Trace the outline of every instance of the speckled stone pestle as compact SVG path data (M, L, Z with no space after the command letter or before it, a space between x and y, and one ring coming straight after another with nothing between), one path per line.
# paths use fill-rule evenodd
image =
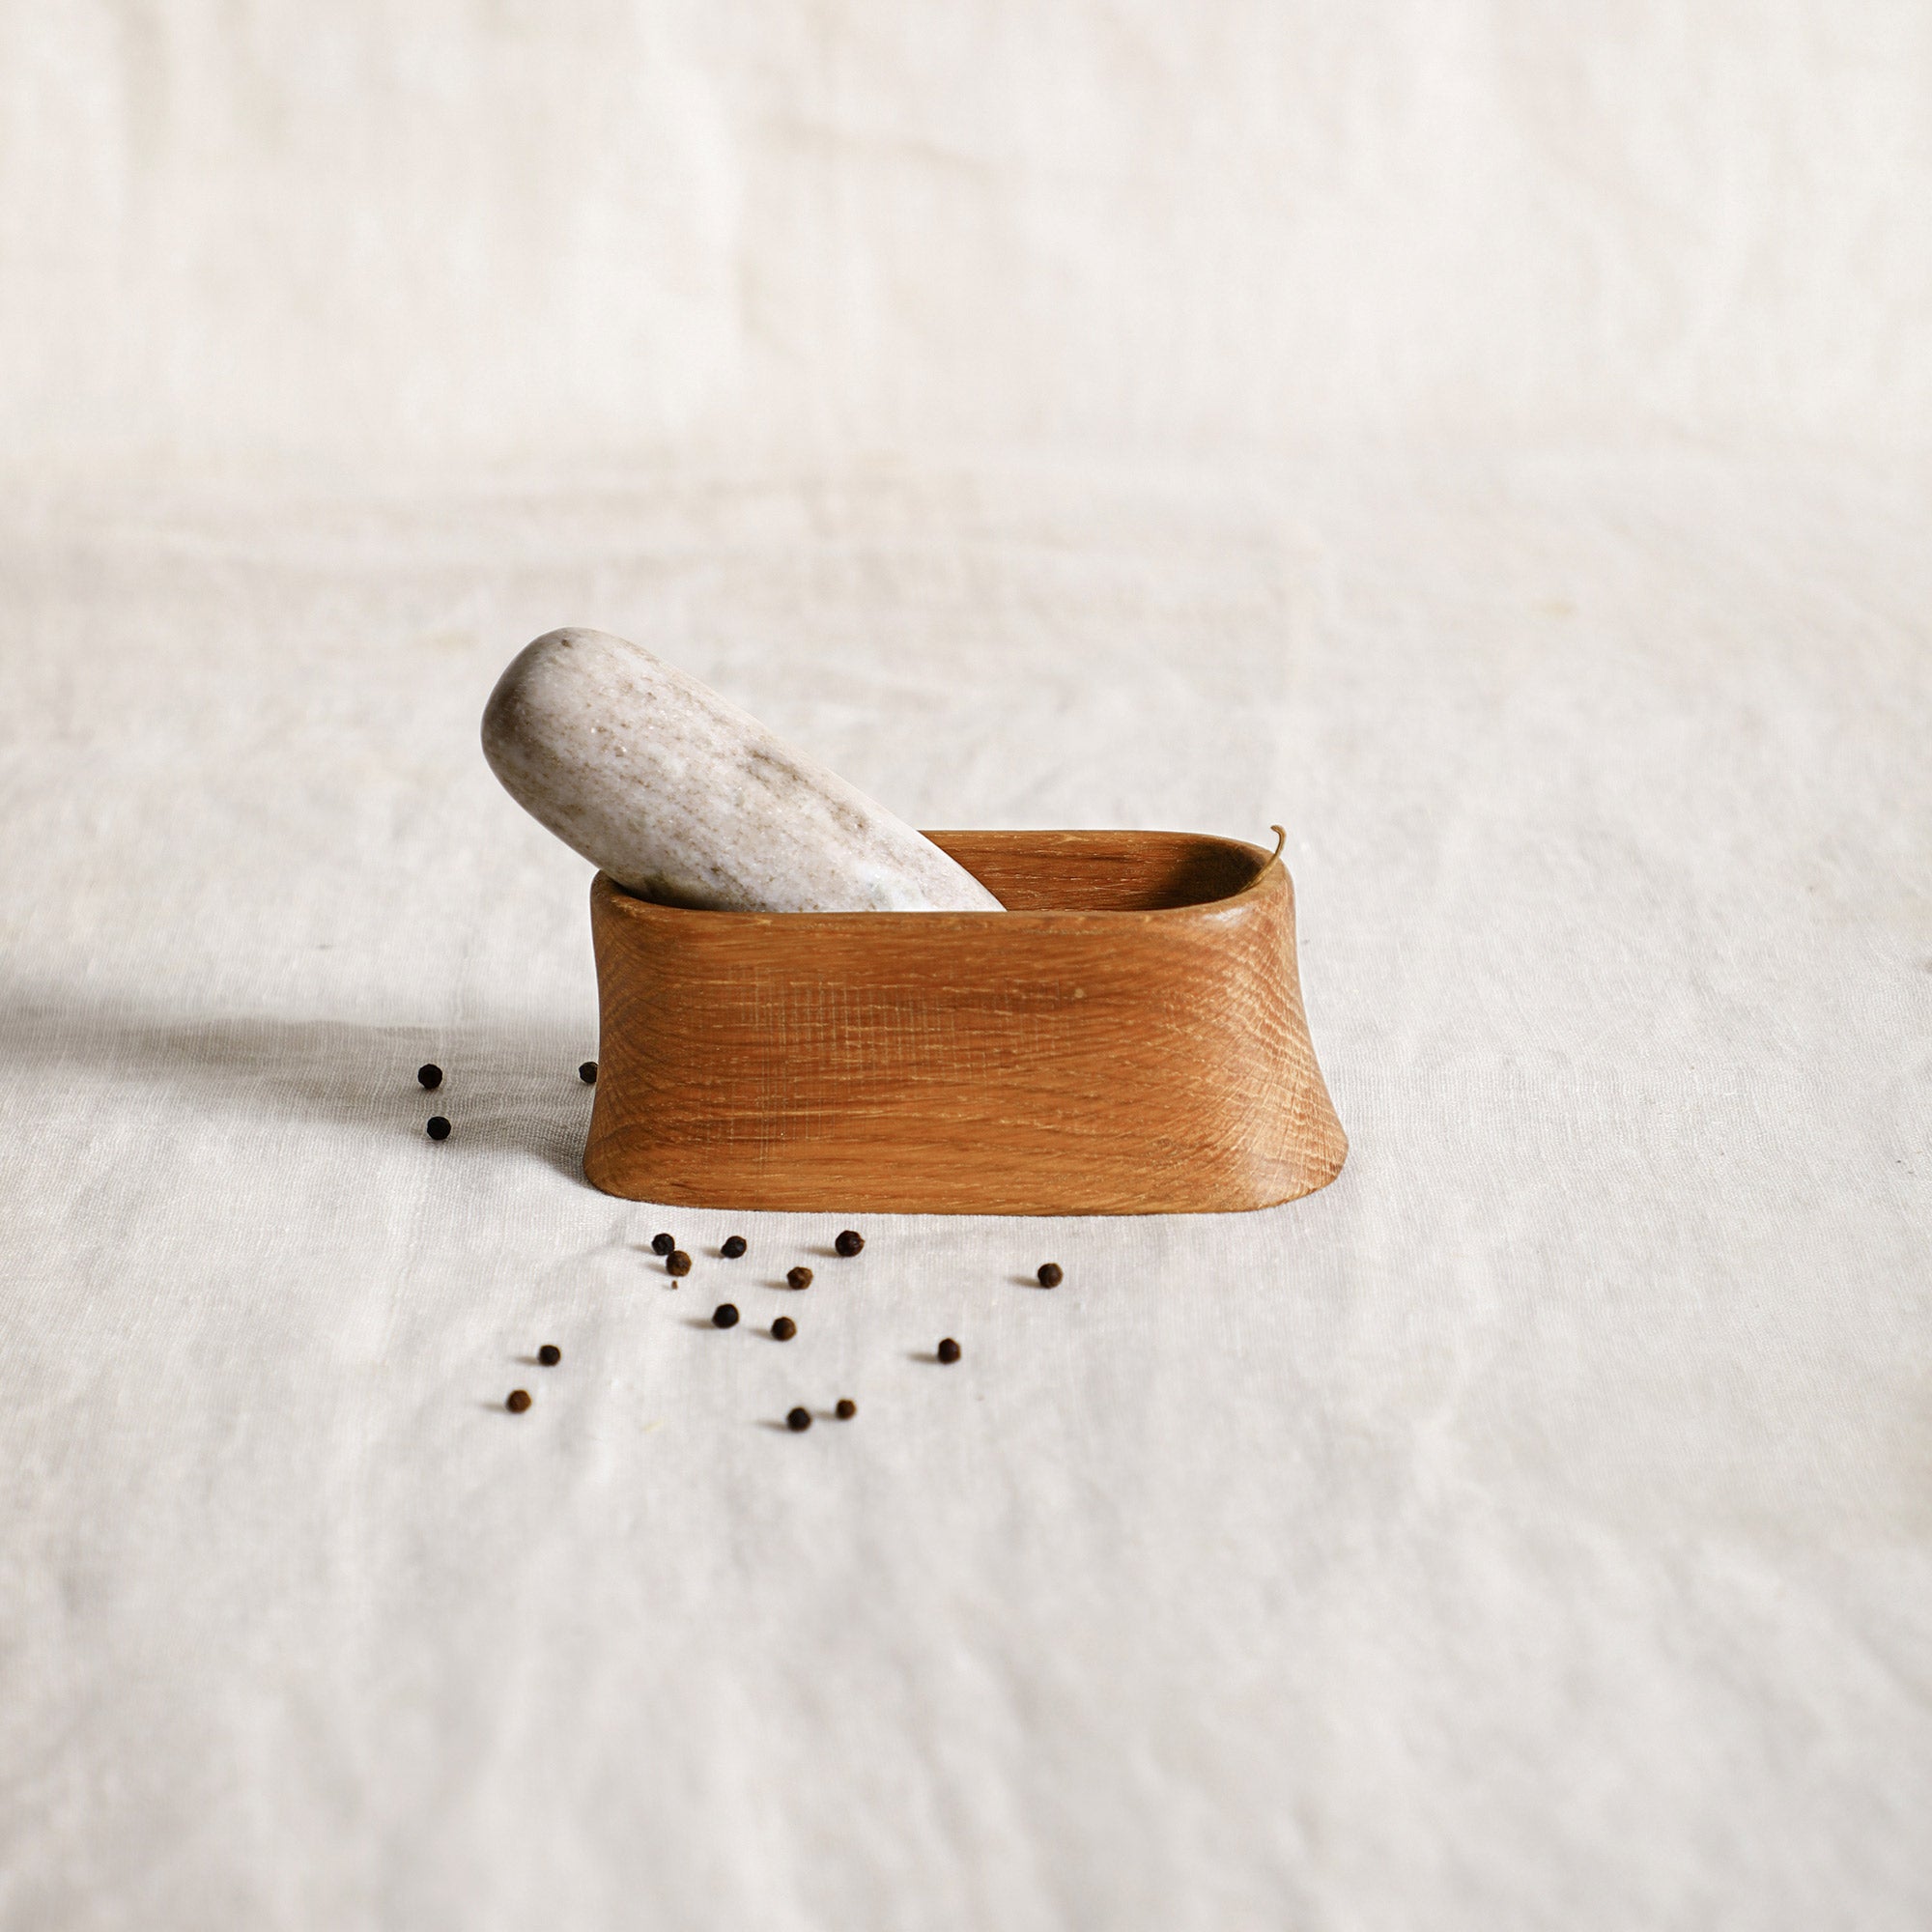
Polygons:
M659 901L699 909L774 912L1003 910L995 897L951 857L831 771L783 744L747 713L641 646L596 630L566 628L537 638L509 664L487 704L481 728L484 755L510 794L551 831L626 888Z

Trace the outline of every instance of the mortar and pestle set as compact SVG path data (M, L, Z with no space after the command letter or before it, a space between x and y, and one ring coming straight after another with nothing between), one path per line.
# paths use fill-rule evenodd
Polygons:
M667 1204L760 1209L1081 1214L1253 1209L1313 1192L1339 1173L1348 1148L1308 1038L1296 966L1293 885L1278 854L1234 839L1175 832L917 832L703 685L639 646L597 630L558 629L531 642L503 672L483 716L485 756L517 802L599 868L589 895L600 999L599 1067L583 1172L608 1194Z

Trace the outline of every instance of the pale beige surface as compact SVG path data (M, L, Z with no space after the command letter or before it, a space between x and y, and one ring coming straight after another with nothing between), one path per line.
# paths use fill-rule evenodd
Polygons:
M1918 8L1612 10L1585 34L1561 8L954 10L922 37L873 10L544 13L477 3L408 10L0 7L0 1923L18 1928L688 1927L1918 1928L1932 1918L1932 594L1925 15ZM867 1249L794 1298L763 1286L839 1220L660 1213L599 1197L578 1176L594 1011L582 866L502 796L475 750L480 704L511 650L566 620L642 635L917 824L1288 828L1309 1021L1353 1151L1333 1188L1262 1216L1065 1224L867 1219ZM638 1247L664 1224L699 1258L676 1293ZM862 1416L796 1438L767 1424L844 1393ZM749 1321L728 1336L694 1323L728 1278Z
M1 1224L8 1268L3 1898L16 1924L1529 1925L1915 1925L1931 1908L1921 1824L1932 1804L1925 1397L1932 909L1926 890L1925 492L1703 460L1124 481L1083 472L676 489L447 508L140 505L9 517ZM595 1021L581 864L499 793L473 744L501 646L562 609L620 627L673 610L684 660L915 818L1290 828L1310 1021L1354 1151L1332 1189L1258 1217L1062 1224L867 1220L867 1252L795 1301L763 1286L840 1223L625 1208L578 1177ZM845 1392L862 1420L795 1439L761 1425ZM663 1221L699 1259L676 1294L639 1248ZM749 1321L730 1337L688 1324L730 1281ZM1052 1297L1013 1285L1049 1254L1069 1271ZM957 1371L910 1360L947 1332L969 1350ZM753 1331L784 1306L804 1331L783 1350ZM735 1227L755 1248L735 1270L708 1251ZM520 1422L491 1408L518 1381L539 1396ZM450 1073L432 1103L411 1078L426 1055Z
M711 0L346 0L322 8L285 0L71 0L58 7L0 5L0 241L11 273L0 314L0 391L14 455L61 465L329 459L361 479L450 461L703 449L712 457L1049 442L1103 452L1255 449L1307 437L1854 437L1893 446L1920 443L1932 396L1932 13L1918 0L1619 0L1582 13L1567 0L1075 0L895 7L860 0L724 7Z

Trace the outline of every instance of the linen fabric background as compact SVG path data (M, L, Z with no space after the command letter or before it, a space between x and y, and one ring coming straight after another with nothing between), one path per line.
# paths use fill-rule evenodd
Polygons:
M1931 1920L1932 639L1932 14L1921 5L1188 5L690 7L420 0L407 7L0 0L0 1924L12 1927L1505 1928L1919 1927ZM582 864L515 810L481 764L475 723L500 665L533 634L574 621L649 641L922 825L1288 828L1311 1028L1354 1151L1332 1188L1257 1215L1055 1221L867 1216L857 1262L820 1254L851 1216L672 1211L598 1195L579 1172L596 1025ZM791 1436L778 1419L848 1394L860 1416ZM646 1247L665 1227L697 1259L675 1292Z

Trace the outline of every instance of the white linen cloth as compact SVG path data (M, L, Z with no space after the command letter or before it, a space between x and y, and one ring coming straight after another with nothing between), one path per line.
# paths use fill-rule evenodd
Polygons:
M1899 1925L1923 1921L1931 1785L1925 1428L1932 905L1925 889L1928 558L1917 486L1686 458L1115 480L1033 467L778 487L662 484L539 502L46 506L9 521L0 1230L8 1259L5 1655L0 1655L0 1916L9 1925ZM1255 1216L1062 1221L865 1218L858 1262L821 1253L846 1217L668 1211L602 1197L578 1173L596 1030L582 865L497 790L474 743L478 707L508 649L561 616L645 637L919 822L1289 828L1312 1030L1354 1150L1331 1189ZM697 1259L675 1293L644 1245L665 1227ZM779 1418L846 1394L861 1415L790 1436ZM1054 1294L1017 1285L1047 1258L1067 1269ZM798 1258L818 1273L804 1296L770 1286ZM701 1321L726 1295L748 1319L728 1335Z
M4 1928L1783 1928L1901 1932L1932 1922L1932 115L1922 7L1568 10L1505 5L733 9L444 0L409 8L0 6L0 1921ZM648 641L921 825L1289 830L1309 1021L1353 1152L1328 1191L1256 1216L1047 1221L864 1217L861 1259L823 1254L847 1217L670 1211L604 1198L579 1173L596 1024L582 866L496 788L475 743L482 699L516 647L569 621ZM665 1227L697 1259L675 1292L645 1245ZM790 1435L780 1418L851 1395L859 1417Z

